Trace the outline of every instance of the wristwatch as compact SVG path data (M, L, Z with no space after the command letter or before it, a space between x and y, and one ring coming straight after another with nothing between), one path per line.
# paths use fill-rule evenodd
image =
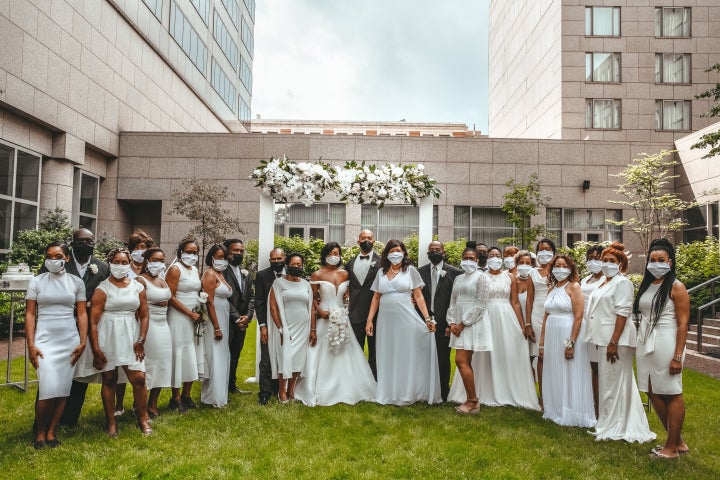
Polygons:
M681 363L682 361L682 355L676 355L672 358L676 361Z

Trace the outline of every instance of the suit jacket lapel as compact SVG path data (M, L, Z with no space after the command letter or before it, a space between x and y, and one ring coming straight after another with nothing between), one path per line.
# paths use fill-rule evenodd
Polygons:
M593 312L595 308L598 304L599 299L603 296L607 294L610 289L614 287L612 279L603 287L598 287L595 291L590 298L590 304L588 308L588 315Z

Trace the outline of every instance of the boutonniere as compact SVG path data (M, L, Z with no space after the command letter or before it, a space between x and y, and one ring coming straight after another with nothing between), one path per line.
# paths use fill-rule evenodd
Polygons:
M441 270L440 272L440 276L441 278L445 277L446 273L446 271L445 270Z
M242 276L248 276L249 274L248 270L244 269L240 269L242 270L240 272Z
M98 273L98 268L96 264L92 264L92 262L88 267L89 270L92 275L93 273L93 275Z

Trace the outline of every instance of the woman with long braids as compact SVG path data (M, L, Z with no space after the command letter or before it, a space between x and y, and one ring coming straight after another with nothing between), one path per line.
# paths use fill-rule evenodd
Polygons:
M683 283L676 279L675 249L667 239L657 239L650 244L645 272L633 305L633 312L642 316L639 331L638 347L636 353L638 384L639 389L648 393L649 398L668 435L665 445L656 447L651 453L651 457L660 459L675 458L688 452L688 447L681 435L685 412L685 407L682 392L682 372L690 309L689 295Z

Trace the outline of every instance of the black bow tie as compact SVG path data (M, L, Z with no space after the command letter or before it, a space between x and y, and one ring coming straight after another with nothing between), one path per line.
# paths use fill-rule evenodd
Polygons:
M276 278L280 278L282 275L282 273L276 272L275 274Z
M361 255L358 257L362 260L369 260L370 255Z

